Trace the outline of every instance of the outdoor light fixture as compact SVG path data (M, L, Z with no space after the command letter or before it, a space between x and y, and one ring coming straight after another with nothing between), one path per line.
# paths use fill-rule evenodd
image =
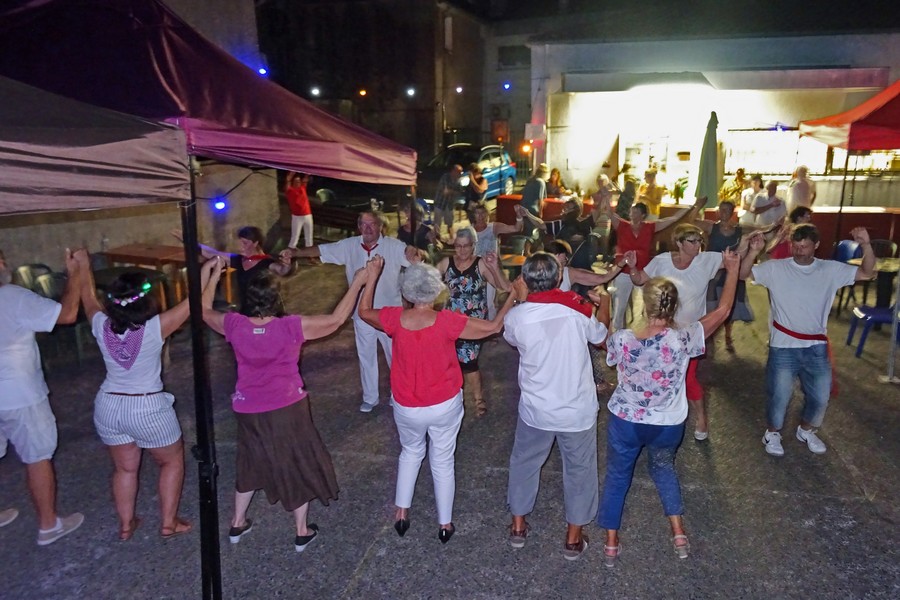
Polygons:
M461 94L463 91L463 90L462 86L457 86L455 89L455 90L457 94Z
M407 88L406 92L407 96L411 97L415 96L415 89L411 87L409 88Z
M264 76L268 74L268 70L264 67L261 67L257 69L259 74Z
M528 154L531 152L532 148L530 141L522 144L521 148L521 152L524 154Z
M358 93L359 95L359 96L363 97L367 95L367 91L364 89L360 89Z
M319 87L312 87L310 91L311 95L316 97L320 96L321 91Z
M224 199L218 199L214 202L213 206L217 211L221 211L225 209L227 205Z
M511 89L511 83L508 81L507 81L502 84L502 86L503 90L507 91Z

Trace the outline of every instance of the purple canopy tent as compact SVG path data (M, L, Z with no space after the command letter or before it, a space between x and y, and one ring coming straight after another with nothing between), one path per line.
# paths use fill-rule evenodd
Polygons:
M189 199L189 175L184 133L175 127L89 105L52 94L0 76L0 214L19 214L32 212L107 208L168 201L183 201Z
M199 34L157 0L11 0L0 5L0 74L84 102L177 125L186 134L187 154L231 162L294 170L337 179L414 186L416 177L416 152L329 114L263 78ZM216 479L217 471L207 357L203 346L195 203L182 203L182 218L188 271L194 362L197 445L194 449L200 473L201 559L203 598L221 597ZM191 199L195 196L191 171Z

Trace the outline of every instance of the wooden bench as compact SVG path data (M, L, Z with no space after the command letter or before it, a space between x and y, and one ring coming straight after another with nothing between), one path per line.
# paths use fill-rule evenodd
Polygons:
M322 204L322 205L312 205L313 222L316 227L328 227L337 229L343 233L345 238L356 234L358 230L357 222L359 213L349 208Z

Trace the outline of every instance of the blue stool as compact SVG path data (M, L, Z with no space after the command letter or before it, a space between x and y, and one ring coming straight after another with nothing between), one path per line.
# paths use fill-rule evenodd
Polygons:
M893 314L899 308L895 305L894 307L882 308L863 306L858 306L853 309L846 345L851 345L855 331L860 320L863 320L863 329L855 354L857 358L861 356L862 350L871 328L876 324L892 324ZM898 330L897 343L900 343L900 330Z

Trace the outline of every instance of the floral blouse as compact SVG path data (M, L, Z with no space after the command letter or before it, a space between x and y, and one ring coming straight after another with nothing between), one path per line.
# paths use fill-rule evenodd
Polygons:
M696 322L686 328L680 329L669 328L650 338L638 339L631 330L619 330L608 339L607 365L617 367L618 384L609 401L608 408L614 415L631 422L658 425L678 425L687 418L688 409L685 388L685 380L689 359L705 353L705 339L702 324Z

